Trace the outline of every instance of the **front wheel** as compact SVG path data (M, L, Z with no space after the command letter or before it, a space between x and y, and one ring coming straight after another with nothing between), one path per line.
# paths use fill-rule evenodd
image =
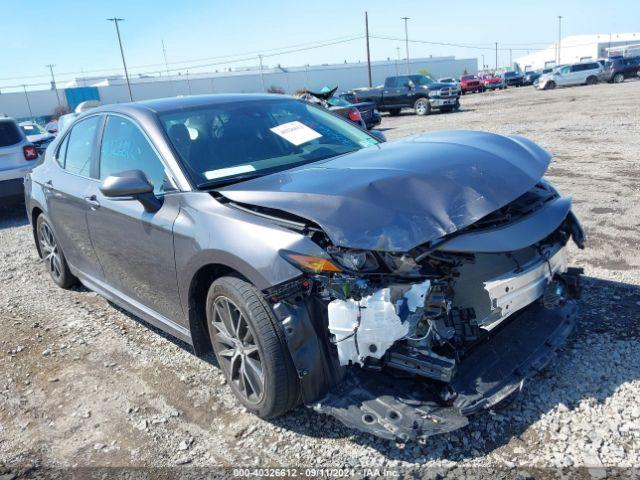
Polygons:
M54 233L53 229L49 220L44 213L37 217L36 228L38 243L41 257L50 276L57 285L62 288L67 289L76 284L78 280L71 272L63 252Z
M256 288L244 280L233 277L222 277L212 283L207 296L206 306L207 324L212 346L219 364L234 394L247 409L262 418L272 418L283 414L297 405L299 397L299 383L283 332L270 307Z
M417 115L420 116L428 115L431 111L431 106L429 102L426 98L419 98L414 104L414 109Z
M554 81L550 81L548 82L547 82L544 88L544 89L548 89L551 90L556 88L556 83Z

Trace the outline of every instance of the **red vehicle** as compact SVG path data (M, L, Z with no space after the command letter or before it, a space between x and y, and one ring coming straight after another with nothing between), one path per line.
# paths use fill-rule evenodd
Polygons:
M490 72L483 74L481 78L485 89L493 89L491 90L499 89L503 89L507 88L503 78L500 74L496 73Z
M485 88L482 80L475 75L470 74L468 75L462 75L459 80L460 85L462 94L473 92L484 92Z

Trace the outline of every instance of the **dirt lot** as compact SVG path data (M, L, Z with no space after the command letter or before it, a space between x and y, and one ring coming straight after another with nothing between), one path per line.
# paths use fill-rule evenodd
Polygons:
M239 408L213 359L202 361L191 354L187 346L163 336L84 288L66 292L55 287L40 265L22 206L0 208L0 477L4 479L31 467L106 466L344 466L431 467L448 471L460 466L519 471L541 467L640 466L640 247L637 233L640 226L640 80L617 84L539 92L531 87L464 96L461 112L418 117L408 114L383 120L382 126L389 139L435 129L481 129L529 136L555 154L548 176L563 193L573 195L576 212L588 233L588 249L572 249L572 264L585 267L586 283L578 330L545 372L528 383L520 396L503 410L476 415L465 429L421 443L398 444L349 430L331 418L321 416L302 407L273 422L262 421Z

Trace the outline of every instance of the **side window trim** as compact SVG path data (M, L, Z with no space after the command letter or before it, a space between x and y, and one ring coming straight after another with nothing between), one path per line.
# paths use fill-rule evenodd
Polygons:
M164 192L156 193L157 196L164 196L165 194L180 191L178 184L171 169L145 131L133 118L126 115L114 112L109 112L104 115L104 119L100 131L100 139L98 147L96 173L98 181L100 176L102 149L102 145L107 124L109 117L120 117L130 122L139 130L159 161L163 167L169 182L174 189L168 192Z

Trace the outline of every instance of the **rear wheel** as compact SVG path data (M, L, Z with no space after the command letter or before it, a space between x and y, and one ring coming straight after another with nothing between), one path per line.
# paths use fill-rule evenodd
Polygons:
M429 114L431 111L431 106L429 102L426 98L419 98L414 104L414 109L415 111L418 116L423 116Z
M248 410L263 418L271 418L281 415L296 406L299 396L299 384L296 372L287 347L284 334L271 309L257 289L246 281L233 277L224 277L214 281L208 292L206 308L208 331L217 360L234 394Z
M597 77L593 76L591 76L586 79L586 84L589 85L594 85L598 82Z
M395 109L392 109L388 110L389 114L392 116L396 116L400 115L401 111L400 107Z
M616 83L622 83L624 80L624 74L620 73L616 73L613 78L613 82Z
M48 273L54 282L59 286L66 289L76 284L78 280L71 272L63 252L54 233L49 219L42 213L37 219L36 225L37 237L41 255Z

